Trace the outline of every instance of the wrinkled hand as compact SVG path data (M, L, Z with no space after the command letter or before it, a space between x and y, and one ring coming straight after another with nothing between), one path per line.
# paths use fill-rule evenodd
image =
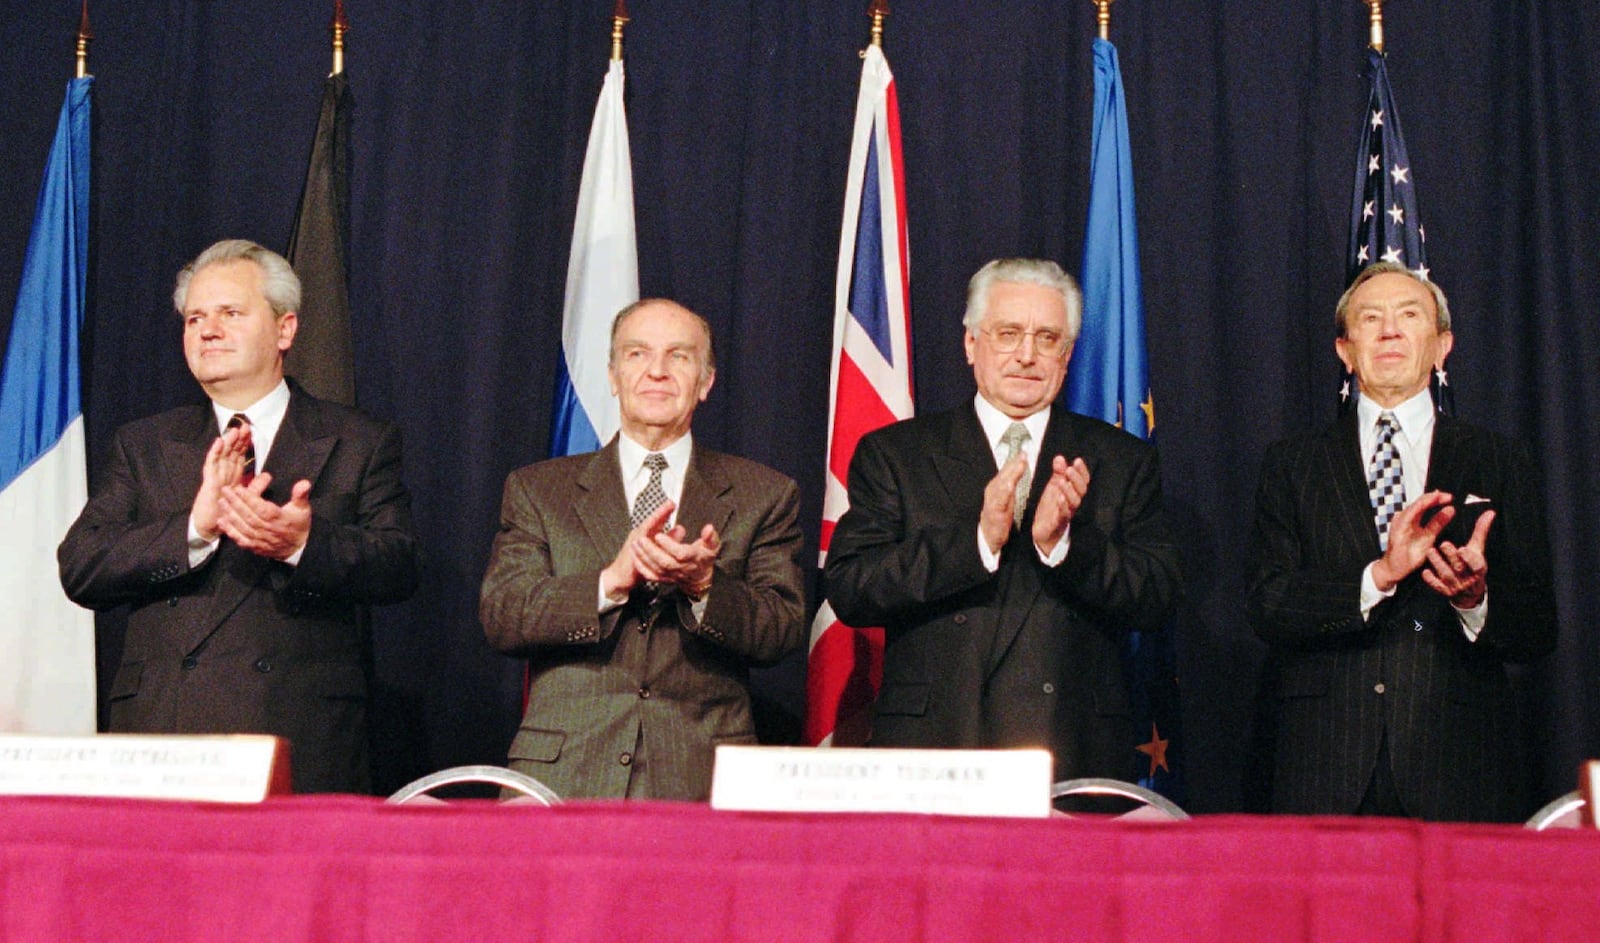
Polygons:
M308 480L299 480L293 487L289 501L279 506L262 496L271 481L271 473L263 472L254 476L249 485L229 484L221 488L219 525L223 533L237 545L261 556L283 561L304 548L310 531L312 511L309 496L312 486Z
M246 465L246 454L251 444L251 432L248 424L227 430L211 444L203 461L202 470L202 482L192 505L191 518L200 537L208 541L217 539L223 531L219 525L222 489L239 483Z
M1044 488L1034 513L1032 536L1037 549L1048 557L1062 538L1086 495L1091 476L1086 463L1078 457L1069 464L1063 456L1057 455L1052 459L1051 476Z
M980 532L992 552L998 554L1007 542L1014 524L1015 495L1017 484L1028 471L1028 464L1025 456L1020 452L1001 468L985 487L983 504L980 514Z
M616 556L601 574L606 595L620 595L628 593L638 584L652 578L642 573L638 563L635 548L642 543L650 541L651 536L662 531L675 508L673 502L666 501L638 526L629 532Z
M1388 536L1388 548L1372 569L1373 582L1380 591L1386 592L1427 562L1439 534L1455 515L1455 509L1449 506L1451 494L1433 490L1424 494L1401 510L1391 521ZM1440 509L1425 523L1421 523L1422 517L1433 508Z
M1469 541L1459 548L1447 540L1428 552L1429 569L1423 571L1422 578L1427 585L1442 595L1447 597L1456 609L1473 609L1482 602L1486 591L1487 560L1484 549L1489 528L1495 516L1495 511L1488 511L1478 518Z
M675 584L686 594L696 597L703 596L709 590L713 577L715 564L721 545L720 537L712 524L706 523L693 543L685 543L686 531L682 526L654 534L653 538L641 541L641 545L634 548L635 558L647 579L663 584Z

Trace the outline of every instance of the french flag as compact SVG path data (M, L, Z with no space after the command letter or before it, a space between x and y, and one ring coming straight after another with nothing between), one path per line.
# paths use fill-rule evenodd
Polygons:
M610 394L607 371L611 321L622 308L640 299L630 150L624 103L624 68L621 59L613 59L609 67L595 111L580 186L563 308L562 355L559 361L552 419L550 456L554 457L593 451L617 433L620 423L617 404Z
M821 537L821 562L825 562L835 526L848 507L847 473L857 442L865 433L913 415L913 399L908 284L909 277L899 114L893 76L880 48L874 44L866 49L857 105L844 208L837 279L830 398L829 444ZM809 745L856 745L866 741L872 704L882 677L883 634L881 628L856 628L840 623L825 600L811 628L804 737Z
M0 732L63 735L92 735L96 730L94 622L92 613L69 602L60 584L54 550L87 502L86 451L80 392L79 337L84 318L89 230L91 76L69 81L40 193L0 379L0 597L7 611L0 623Z

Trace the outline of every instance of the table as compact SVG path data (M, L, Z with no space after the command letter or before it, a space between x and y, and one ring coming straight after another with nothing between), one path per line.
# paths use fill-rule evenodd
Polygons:
M441 939L575 941L900 941L1037 940L1198 941L1556 941L1600 938L1600 832L1372 820L1236 816L1201 817L1187 823L1134 823L1083 819L1003 820L871 814L834 816L719 812L697 804L577 802L551 808L467 801L438 806L388 806L373 798L281 797L259 805L18 797L0 798L0 940L16 943L71 940L428 941Z

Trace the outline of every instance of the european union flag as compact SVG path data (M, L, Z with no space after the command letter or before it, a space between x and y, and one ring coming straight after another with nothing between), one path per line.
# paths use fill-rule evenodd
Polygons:
M1083 325L1073 353L1067 385L1067 408L1115 424L1142 438L1153 438L1155 424L1146 353L1131 152L1119 63L1113 43L1097 38L1093 46L1095 93L1090 196L1081 279L1084 295ZM1183 798L1179 763L1179 706L1176 681L1174 634L1131 632L1124 652L1123 665L1141 742L1130 744L1130 774L1127 778L1181 802Z

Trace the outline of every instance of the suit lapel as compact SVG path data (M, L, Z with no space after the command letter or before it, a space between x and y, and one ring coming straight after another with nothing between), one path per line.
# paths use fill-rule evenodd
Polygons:
M731 502L723 499L733 486L724 467L715 454L694 448L685 476L680 506L675 519L686 528L685 542L697 540L704 523L712 523L719 534L727 534L735 510Z
M611 559L622 544L631 528L617 451L617 441L615 437L606 446L594 453L577 477L577 515L588 536L594 556L602 561Z
M307 480L313 483L312 500L317 496L317 481L338 439L335 431L329 428L320 403L292 384L291 399L285 416L261 469L272 474L272 480L264 496L278 505L288 501L295 481Z
M192 503L201 483L203 463L211 444L219 434L213 411L209 406L195 408L192 414L185 414L166 431L160 442L160 448L164 475L162 479L171 483L171 494L175 503L186 506Z
M1334 507L1339 509L1338 526L1346 532L1346 540L1374 558L1380 554L1374 511L1366 480L1365 463L1361 452L1358 410L1352 409L1332 425L1323 442L1324 462L1329 471L1328 484L1334 491Z
M1459 489L1465 469L1473 463L1473 456L1477 452L1472 442L1472 430L1449 416L1437 414L1435 421L1426 486L1427 490L1442 490L1451 492L1458 500L1466 496L1454 494Z

